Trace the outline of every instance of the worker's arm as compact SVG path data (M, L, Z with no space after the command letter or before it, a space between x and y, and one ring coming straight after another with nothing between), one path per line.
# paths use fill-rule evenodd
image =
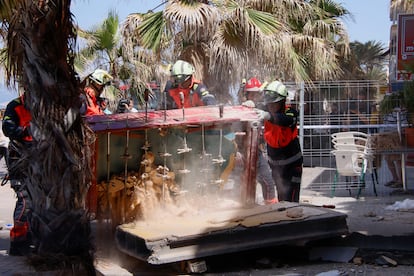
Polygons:
M19 126L20 121L15 109L17 105L21 104L15 100L14 100L8 104L5 111L3 119L2 128L4 134L8 137L13 140L22 140L24 136L29 136L28 126Z
M282 126L291 127L296 127L297 123L298 114L297 110L290 108L289 108L284 112L278 112L272 116L271 120L270 121L275 124Z

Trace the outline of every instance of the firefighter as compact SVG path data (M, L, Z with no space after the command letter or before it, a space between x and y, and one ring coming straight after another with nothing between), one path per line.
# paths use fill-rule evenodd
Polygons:
M31 118L31 114L25 104L26 95L24 94L8 103L3 118L2 125L2 129L5 135L10 138L9 149L9 154L7 159L8 175L8 179L10 180L11 186L16 193L17 199L13 216L14 221L13 226L10 232L10 246L9 255L25 255L30 253L31 237L29 224L30 206L31 206L28 191L21 181L25 176L24 171L26 159L21 157L22 150L29 148L33 145L33 139L29 130Z
M264 138L267 144L267 150L270 167L272 171L272 176L276 186L279 201L299 202L300 189L303 165L303 158L299 141L297 127L298 111L293 108L286 105L286 101L288 92L284 84L278 81L273 81L264 88L265 93L264 98L266 107L266 111L262 110L258 110L259 117L264 120Z
M8 155L9 139L6 135L5 137L1 127L0 132L0 161L3 157L5 161L6 160ZM3 117L4 111L1 111L1 117Z
M194 67L186 61L178 60L172 67L170 71L171 73L171 79L167 83L165 88L167 109L172 109L186 107L184 108L217 104L214 95L210 94L205 85L200 81L195 79L193 75L195 71Z
M263 84L257 78L253 77L254 78L251 78L247 81L243 79L241 88L238 96L240 101L242 105L250 107L254 107L258 104L263 104L263 88L266 84L267 83ZM256 93L256 92L260 92L261 93ZM254 93L249 93L252 92Z
M105 87L110 84L113 78L107 71L100 69L96 69L93 73L86 78L83 83L84 88L81 97L82 104L80 112L84 115L100 115L105 114L106 106L107 103L104 98L100 97Z
M276 197L275 185L268 162L266 147L266 144L263 138L263 132L261 132L261 138L258 145L257 175L256 178L257 182L259 182L262 188L262 193L265 204L271 204L279 202ZM263 90L262 83L258 79L253 77L248 80L245 85L243 91L243 95L244 101L242 105L253 108L259 105L263 105Z

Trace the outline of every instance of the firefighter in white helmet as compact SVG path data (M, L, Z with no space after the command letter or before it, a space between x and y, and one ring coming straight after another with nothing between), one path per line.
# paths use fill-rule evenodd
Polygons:
M198 106L211 105L217 104L214 95L210 94L205 85L201 81L194 79L195 68L189 63L182 60L177 60L172 66L171 71L171 80L168 81L165 88L167 109L181 108L184 106L185 108Z
M299 141L297 127L298 111L293 108L286 105L286 100L288 95L288 91L285 85L279 81L273 81L264 88L264 98L266 107L266 111L258 110L259 117L264 120L264 138L267 143L267 151L273 179L276 185L278 197L278 201L284 201L299 202L299 197L303 166L303 158Z
M257 172L256 179L260 184L262 189L262 193L265 204L271 204L279 202L276 197L275 184L274 180L273 180L270 167L269 167L265 141L263 139L263 131L261 131L261 138L258 144L258 149ZM254 77L248 80L244 86L243 91L242 100L244 100L241 105L253 108L256 107L263 108L263 87L261 81Z
M105 107L106 103L104 99L100 97L105 87L110 84L113 78L107 71L101 69L97 69L84 80L82 85L84 86L83 93L81 96L82 105L81 110L81 114L86 115L100 115L104 114Z

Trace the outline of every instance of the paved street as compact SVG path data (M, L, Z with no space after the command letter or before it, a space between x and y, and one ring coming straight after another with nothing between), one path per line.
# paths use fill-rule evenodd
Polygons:
M14 191L11 189L8 183L4 186L0 187L0 227L2 227L2 230L0 230L0 250L4 250L8 249L9 237L9 231L7 228L7 224L13 224L13 219L12 215L14 208L16 200ZM0 162L0 177L2 180L6 171L5 167L4 158Z

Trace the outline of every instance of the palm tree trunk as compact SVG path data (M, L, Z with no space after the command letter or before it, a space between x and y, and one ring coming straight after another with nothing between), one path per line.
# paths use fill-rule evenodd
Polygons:
M73 65L76 36L70 11L71 0L50 1L38 0L23 0L15 2L17 8L10 21L8 36L8 45L10 64L9 76L13 77L26 92L26 103L32 114L31 130L35 140L35 145L22 154L27 159L26 166L20 169L26 174L23 182L26 186L31 197L32 207L30 223L36 246L36 263L54 269L80 266L90 275L94 275L93 258L93 250L90 225L85 207L85 200L90 181L90 145L93 141L93 134L79 115L79 83ZM76 119L70 124L65 123L65 116L69 110L73 111Z

